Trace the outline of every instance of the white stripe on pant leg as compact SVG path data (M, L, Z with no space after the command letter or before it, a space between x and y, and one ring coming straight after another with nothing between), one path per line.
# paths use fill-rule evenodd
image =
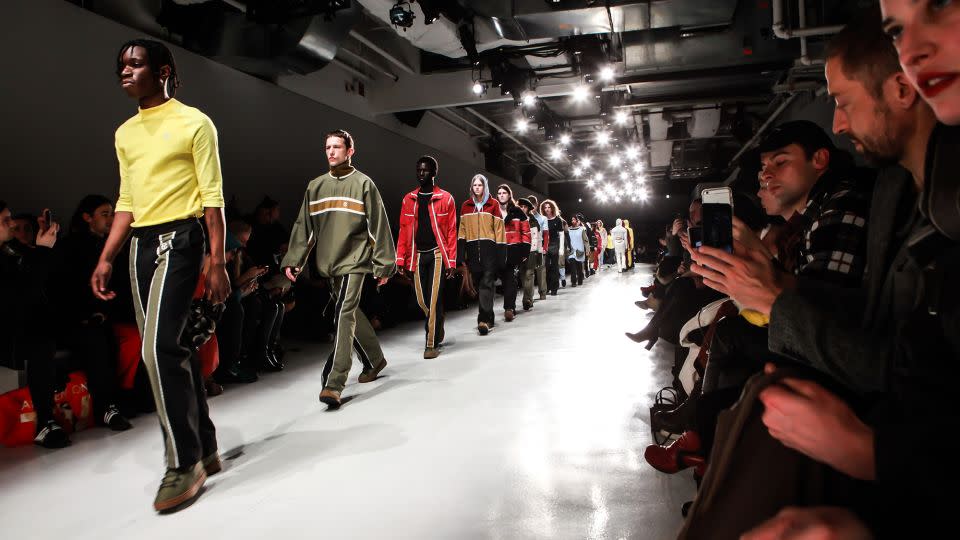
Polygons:
M331 366L331 372L335 366L337 357L337 353L340 343L340 331L342 327L341 321L342 317L342 310L345 297L349 283L350 273L345 276L343 276L340 289L340 294L336 308L335 313L336 328L334 348Z
M153 332L152 341L153 345L152 358L157 381L156 388L157 394L156 398L159 402L158 414L162 427L167 435L167 452L171 452L174 458L174 468L181 467L177 446L167 410L157 355L157 337L158 321L162 306L162 302L166 276L169 269L171 248L162 254L164 270L160 283L155 313L153 319ZM172 243L176 233L175 230L168 241ZM152 300L148 295L148 310ZM142 354L145 361L147 357L144 349ZM153 291L153 282L151 282L151 294ZM145 316L145 332L146 330L147 319ZM152 278L156 280L156 275ZM143 344L146 345L146 339Z
M139 282L137 269L138 257L138 238L132 237L128 267L128 271L134 282L132 287L133 291L134 304L136 320L138 325L138 329L141 339L144 331L145 321L144 309L139 288Z

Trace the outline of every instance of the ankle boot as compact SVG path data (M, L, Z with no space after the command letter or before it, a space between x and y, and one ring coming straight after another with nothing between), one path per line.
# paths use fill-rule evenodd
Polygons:
M702 453L700 440L698 434L693 431L686 431L680 437L667 446L651 445L646 448L644 455L647 462L656 469L665 473L672 474L684 469L702 465L706 462Z
M648 342L645 348L648 350L652 349L658 340L656 329L651 329L649 326L638 332L634 333L624 333L628 338L638 343Z

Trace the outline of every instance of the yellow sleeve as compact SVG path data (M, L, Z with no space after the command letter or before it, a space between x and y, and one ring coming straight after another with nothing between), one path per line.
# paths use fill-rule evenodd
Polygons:
M218 148L218 138L216 128L208 117L204 116L194 136L193 155L201 199L201 203L204 208L223 208L225 204L223 193L221 167Z
M128 164L124 155L117 141L115 141L115 147L119 165L120 185L119 194L115 208L115 211L122 212L133 212L133 204L130 192L128 168Z

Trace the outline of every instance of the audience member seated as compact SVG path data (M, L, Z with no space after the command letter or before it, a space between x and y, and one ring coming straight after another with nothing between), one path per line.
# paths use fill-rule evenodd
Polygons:
M37 235L34 239L35 248L29 248L15 239L10 208L0 200L0 295L3 307L0 311L0 363L15 369L26 368L27 382L37 417L35 443L46 448L61 448L71 444L68 435L55 420L53 415L54 397L57 386L54 356L57 349L53 326L55 322L47 288L48 278L53 266L53 248L57 241L58 223L47 224L41 217Z
M95 298L89 284L113 221L113 206L110 200L100 195L87 195L80 202L71 219L69 235L58 245L57 264L51 282L52 300L57 316L57 337L59 347L69 352L67 371L82 370L86 375L93 402L93 411L99 425L107 426L114 431L123 431L133 427L119 410L117 371L118 350L116 340L110 320L108 303Z

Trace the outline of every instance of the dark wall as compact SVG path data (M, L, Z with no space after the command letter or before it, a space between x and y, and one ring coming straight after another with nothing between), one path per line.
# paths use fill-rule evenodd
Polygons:
M16 211L36 211L45 206L52 207L63 223L84 193L101 193L112 198L117 194L118 176L113 137L116 127L136 112L136 103L125 96L113 74L118 46L140 33L60 0L8 0L0 4L0 18L6 22L0 40L3 80L0 84L0 116L5 124L0 137L4 168L0 199L7 200ZM414 163L421 154L433 154L441 163L440 184L461 200L467 197L469 179L479 171L476 167L435 149L333 108L174 47L183 85L177 97L209 115L218 127L226 196L238 196L241 208L249 211L266 193L281 202L284 220L289 222L298 208L307 182L326 171L322 134L333 128L346 128L356 139L355 165L374 179L395 222L402 194L416 186ZM518 197L531 192L514 184ZM503 180L488 174L492 185Z

